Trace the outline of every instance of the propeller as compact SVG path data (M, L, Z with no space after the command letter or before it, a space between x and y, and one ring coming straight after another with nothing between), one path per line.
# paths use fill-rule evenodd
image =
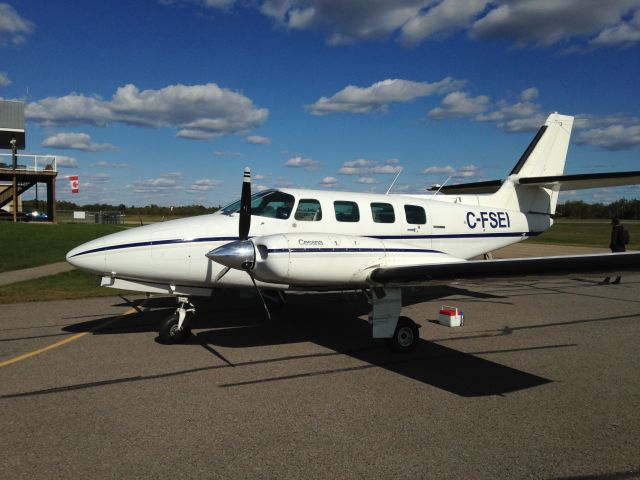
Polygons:
M271 317L267 305L251 271L255 264L255 248L253 242L248 239L251 222L251 176L249 167L246 167L244 171L240 203L239 218L239 240L221 246L207 253L206 256L210 259L226 267L216 276L216 281L220 280L231 268L243 270L248 274L263 305L268 321Z
M239 241L247 241L251 223L251 175L249 167L245 167L241 193L239 227Z

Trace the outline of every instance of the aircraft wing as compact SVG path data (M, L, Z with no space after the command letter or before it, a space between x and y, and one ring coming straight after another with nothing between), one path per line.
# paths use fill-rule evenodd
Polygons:
M490 260L478 260L449 263L377 268L371 272L370 278L374 283L389 284L425 283L461 279L496 279L553 276L596 273L601 274L615 274L626 271L640 271L640 252L626 252L622 253L614 253L566 256L538 257Z
M640 184L640 171L629 171L625 172L615 172L535 177L523 177L516 180L519 184L524 186L550 188L559 191L606 187L612 187L637 184ZM496 192L503 184L503 180L493 180L489 181L477 182L464 184L448 185L441 187L434 186L429 189L431 191L439 191L440 193L453 195L462 194L484 194Z

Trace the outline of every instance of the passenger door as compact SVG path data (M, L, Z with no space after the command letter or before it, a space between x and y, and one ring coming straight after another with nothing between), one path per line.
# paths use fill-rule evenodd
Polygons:
M424 205L420 205L416 202L415 204L405 202L402 206L402 211L398 212L398 216L402 219L404 226L404 234L407 240L415 239L420 241L420 245L424 248L430 248L432 243L431 235L432 231L428 208Z

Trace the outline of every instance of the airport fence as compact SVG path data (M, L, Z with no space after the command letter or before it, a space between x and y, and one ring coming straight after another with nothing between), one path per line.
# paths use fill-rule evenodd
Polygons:
M97 212L83 211L57 210L56 214L58 223L85 223L108 224L124 224L125 216L122 212L116 211L101 211Z

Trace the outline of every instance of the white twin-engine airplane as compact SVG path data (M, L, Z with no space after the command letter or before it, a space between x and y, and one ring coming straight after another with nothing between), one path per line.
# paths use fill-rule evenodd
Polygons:
M293 189L271 189L251 195L249 169L245 170L241 199L211 215L174 220L118 232L81 245L67 253L67 260L75 267L101 275L101 286L177 296L177 311L160 323L159 336L165 343L182 342L191 334L187 313L196 314L189 296L210 296L215 289L231 287L255 287L269 316L260 288L279 293L285 290L364 290L373 306L369 317L375 338L386 338L391 349L402 352L412 350L418 342L418 325L401 314L401 286L466 278L496 278L640 270L640 253L624 253L499 260L466 260L545 232L552 224L559 191L640 183L640 171L581 175L562 175L574 117L550 114L506 180L443 187L438 195L377 194Z

